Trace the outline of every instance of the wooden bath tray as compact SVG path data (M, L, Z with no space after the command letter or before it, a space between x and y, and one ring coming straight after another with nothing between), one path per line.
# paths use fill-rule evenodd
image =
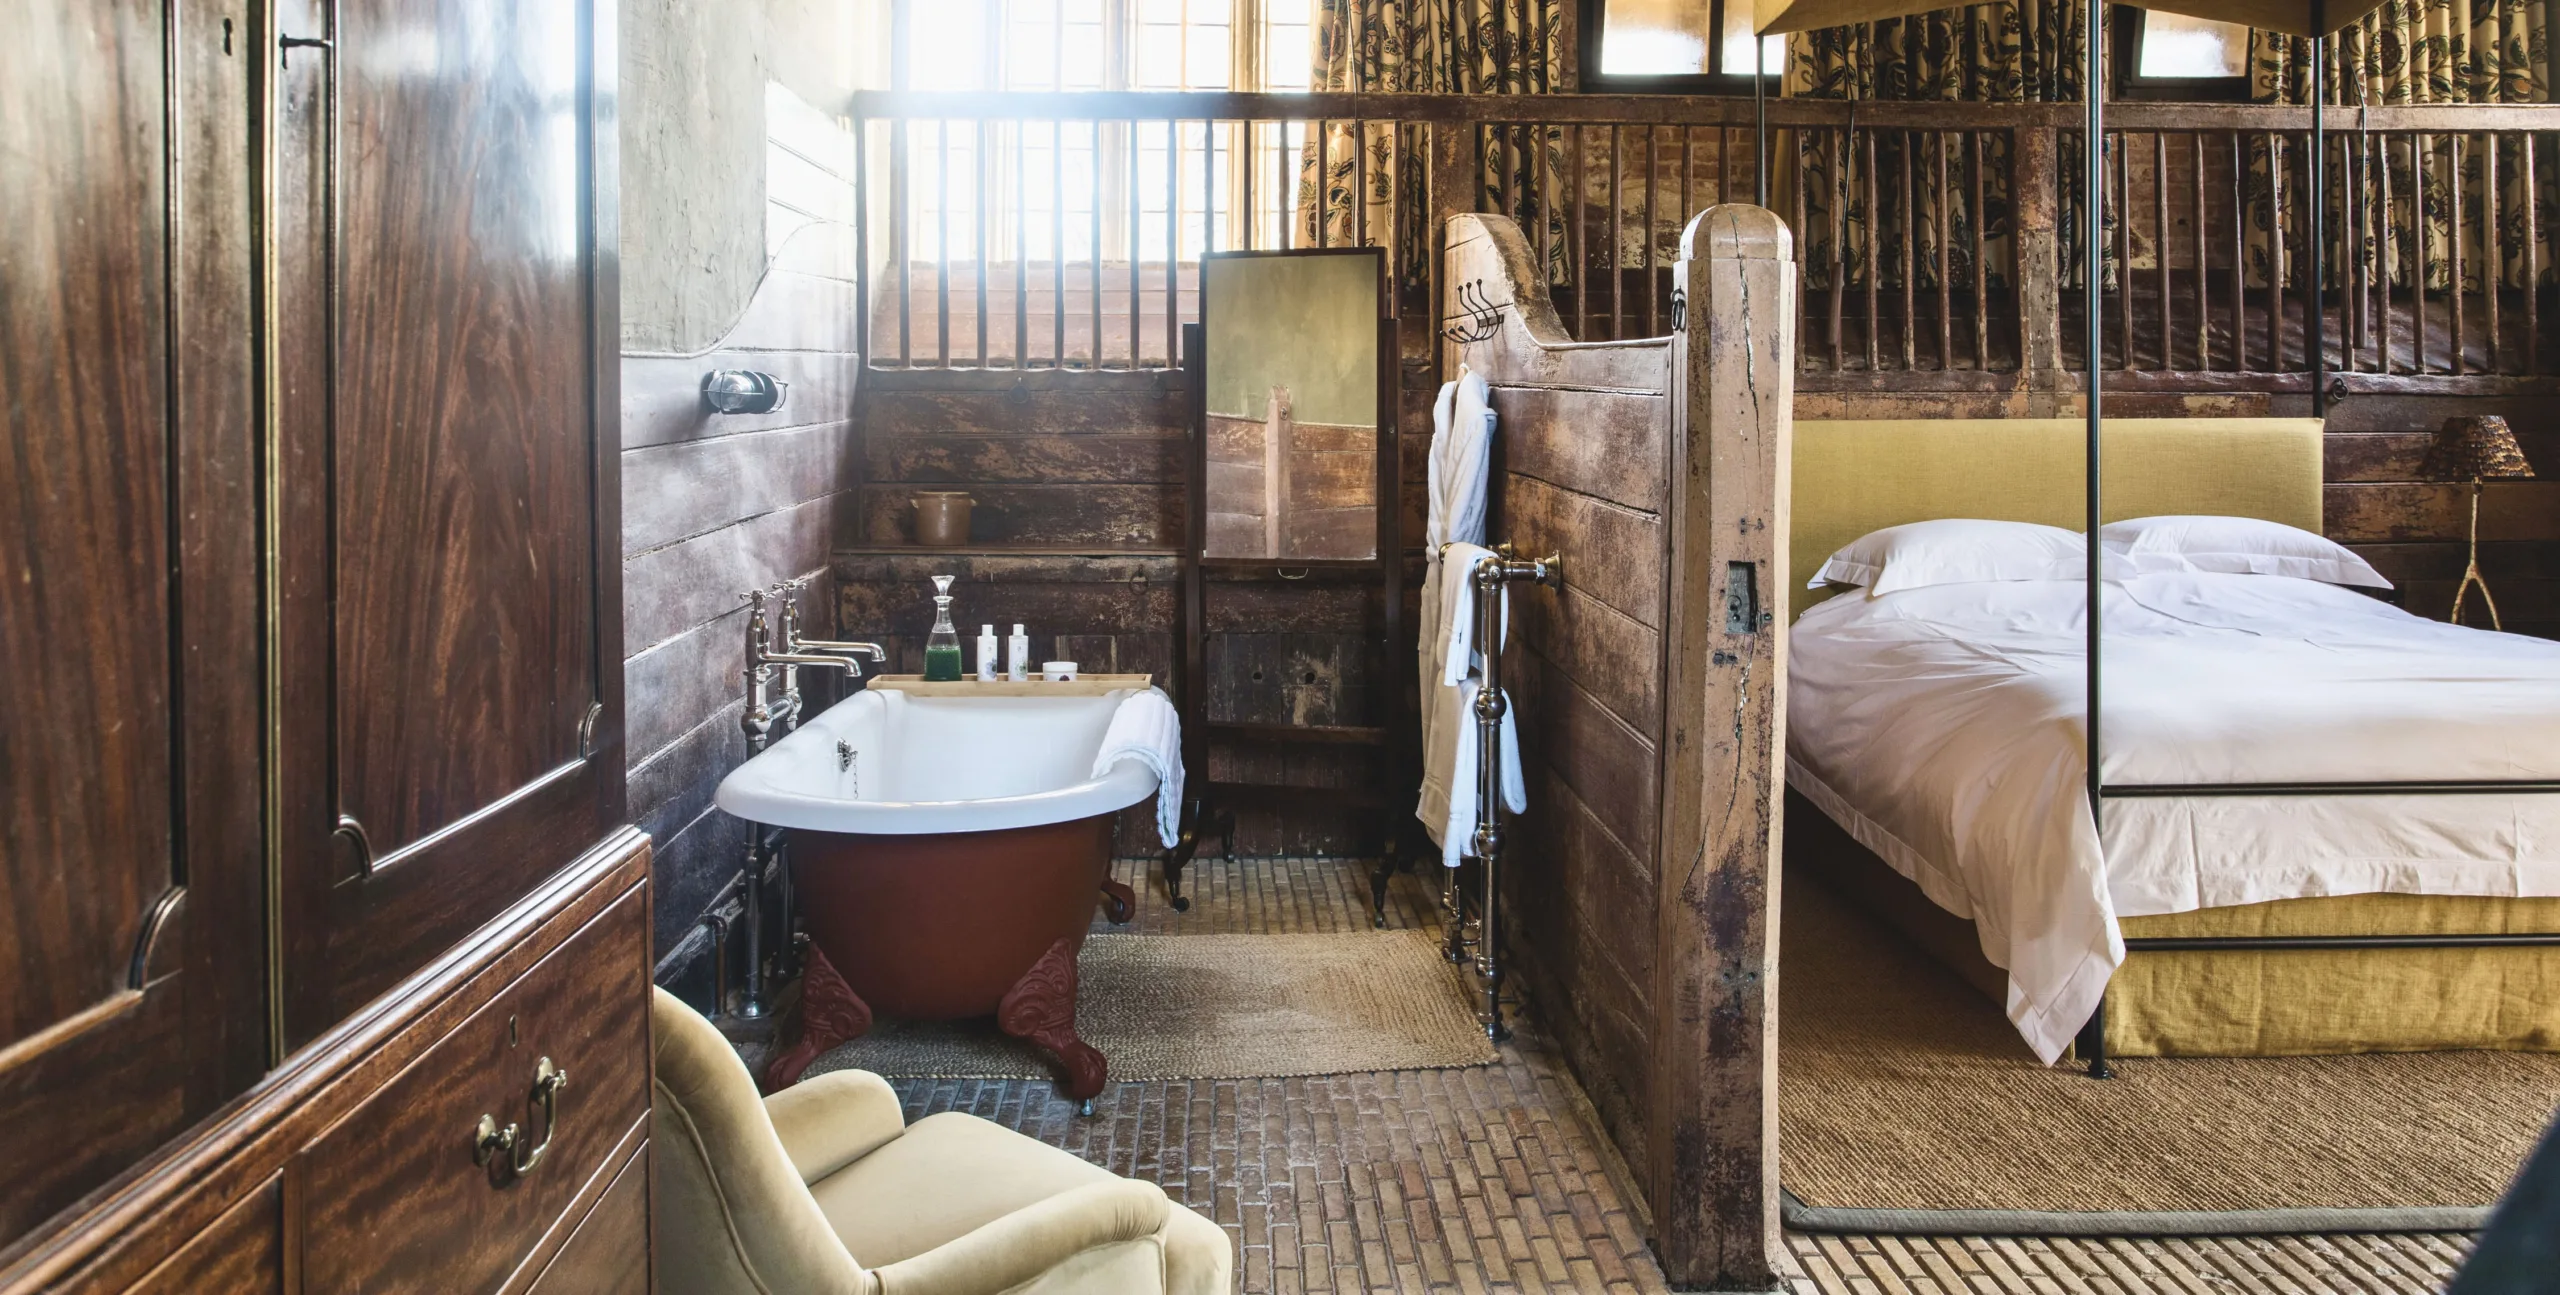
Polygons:
M894 674L871 676L868 687L903 691L912 695L933 697L1098 696L1119 689L1141 689L1151 686L1152 674L1084 674L1069 682L1047 682L1036 678L1020 682L1005 680L982 682L973 678L956 681L926 682L918 674Z

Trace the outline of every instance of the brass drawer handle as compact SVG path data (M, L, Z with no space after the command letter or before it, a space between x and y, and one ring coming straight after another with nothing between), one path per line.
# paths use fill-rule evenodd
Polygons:
M512 1122L500 1127L494 1116L483 1114L474 1131L474 1162L485 1167L502 1152L514 1176L527 1175L542 1163L556 1136L560 1120L559 1095L568 1082L567 1074L546 1056L539 1059L532 1087L532 1099L543 1108L545 1133L541 1142L527 1150L524 1129Z

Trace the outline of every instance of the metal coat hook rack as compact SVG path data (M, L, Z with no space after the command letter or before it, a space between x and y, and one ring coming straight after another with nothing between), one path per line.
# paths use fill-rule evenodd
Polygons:
M1456 294L1459 307L1468 316L1464 322L1448 324L1441 332L1443 339L1456 345L1467 345L1489 340L1499 332L1502 311L1512 303L1494 303L1487 298L1481 278L1470 280L1460 285Z

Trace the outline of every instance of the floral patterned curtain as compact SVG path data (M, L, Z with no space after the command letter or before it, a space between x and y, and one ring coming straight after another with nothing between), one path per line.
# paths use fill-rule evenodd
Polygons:
M2327 41L2318 78L2327 103L2347 108L2404 104L2545 102L2551 98L2552 69L2544 0L2387 0L2383 7ZM2406 139L2358 139L2354 114L2342 111L2330 119L2329 132L2354 152L2366 192L2396 194L2392 238L2384 244L2370 219L2354 232L2358 251L2369 265L2378 256L2396 287L2412 282L2415 234L2402 214L2414 175ZM2502 220L2495 249L2501 286L2525 288L2528 239L2540 240L2539 263L2549 268L2557 260L2550 229L2524 229L2525 140L2500 140L2496 162ZM2314 74L2308 41L2262 31L2252 33L2250 60L2252 98L2261 103L2310 103ZM2452 277L2452 139L2435 139L2425 178L2424 282L2429 289L2446 289ZM2461 145L2461 172L2467 203L2462 237L2465 290L2480 291L2488 241L2478 223L2490 160L2476 135ZM2267 153L2258 143L2251 156L2252 277L2262 284L2267 278ZM2534 171L2542 211L2550 212L2560 187L2547 148ZM2333 186L2327 218L2331 230L2348 229L2343 186ZM2298 147L2286 158L2288 186L2303 183ZM2308 265L2301 245L2288 243L2288 265Z
M1489 94L1535 94L1562 91L1570 84L1561 34L1572 17L1563 0L1320 0L1312 88L1317 91ZM1407 284L1426 281L1434 241L1427 227L1429 136L1423 127L1334 122L1307 140L1302 157L1297 239L1313 246L1321 219L1325 242L1350 245L1365 227L1371 244L1392 243L1402 251L1398 274ZM1493 199L1505 193L1518 195L1516 218L1557 221L1530 179L1540 134L1554 164L1561 147L1553 132L1488 131L1484 151L1485 175L1478 210L1503 210Z
M1807 286L1827 289L1834 229L1846 286L1863 283L1872 267L1882 284L1935 288L1942 240L1953 284L1969 287L1978 255L1991 282L2006 284L2014 270L2008 224L2012 201L2009 160L2001 144L1984 145L1981 210L1974 210L1970 185L1951 179L1946 193L1925 182L1910 185L1910 211L1902 211L1904 167L1933 179L1940 141L1886 132L1876 138L1872 161L1876 183L1870 186L1870 160L1833 131L1802 132L1773 201L1790 202L1789 184L1805 186ZM1792 96L1867 101L1931 100L2010 103L2080 99L2083 7L2079 0L2024 0L1937 11L1900 19L1790 35L1786 93ZM2078 264L2074 195L2063 194L2064 265ZM2077 174L2079 139L2062 140L2062 174ZM1910 229L1909 264L1903 264L1905 225ZM1871 186L1877 211L1868 209Z

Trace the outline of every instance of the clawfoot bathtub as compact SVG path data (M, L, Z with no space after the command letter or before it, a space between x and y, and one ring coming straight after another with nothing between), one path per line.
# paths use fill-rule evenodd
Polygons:
M1106 1058L1075 1035L1076 959L1099 897L1115 922L1127 920L1133 895L1108 875L1116 813L1155 794L1156 775L1129 761L1094 779L1090 767L1125 691L1096 696L943 698L867 689L818 715L725 778L715 802L739 819L791 829L789 858L812 948L803 983L801 1040L767 1069L771 1086L788 1085L821 1053L868 1030L874 1010L901 1019L947 1019L995 1014L1000 1027L1051 1052L1064 1072L1063 1095L1082 1102L1101 1091Z

